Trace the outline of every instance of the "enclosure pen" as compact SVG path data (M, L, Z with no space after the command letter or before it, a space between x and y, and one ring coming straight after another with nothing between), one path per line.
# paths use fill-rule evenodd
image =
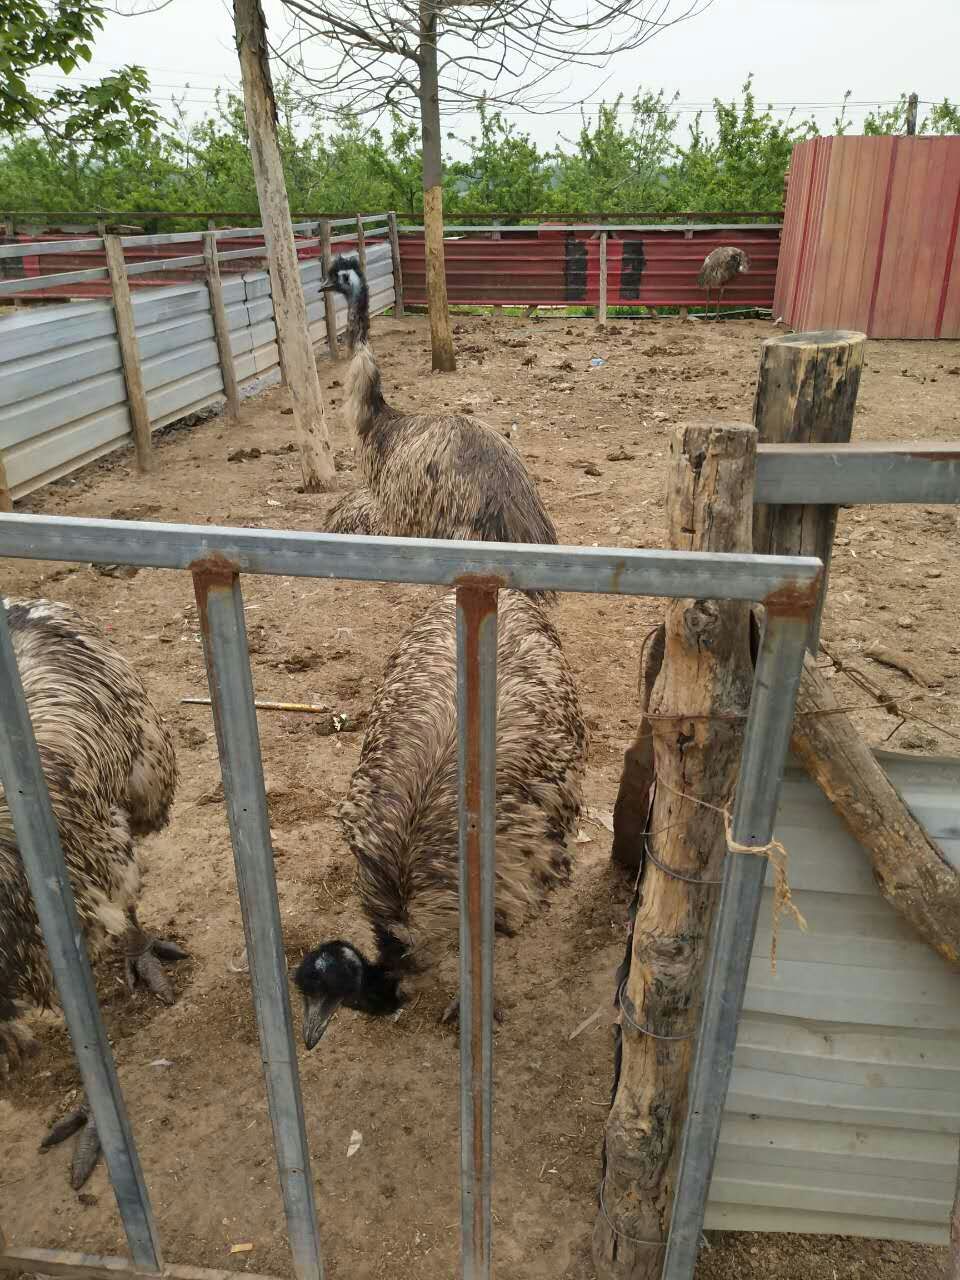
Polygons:
M490 1280L491 1261L494 806L497 592L508 589L749 600L768 605L745 737L743 778L737 800L736 838L758 848L770 841L809 619L816 600L823 566L811 558L395 539L37 516L0 515L0 556L189 570L196 588L281 1187L297 1280L321 1280L322 1264L291 1019L240 582L242 572L457 587L461 969L461 1153L462 1273L466 1280ZM123 1103L80 937L73 924L73 899L4 617L0 609L0 682L7 691L0 733L0 765L25 863L42 908L41 920L86 1088L100 1127L132 1261L0 1244L0 1270L99 1278L159 1274L178 1280L222 1276L220 1272L163 1265ZM712 1003L706 1007L704 1027L724 1054L736 1028L753 931L739 912L740 884L763 860L736 853L728 858ZM714 1114L690 1117L687 1140L707 1149L715 1142Z

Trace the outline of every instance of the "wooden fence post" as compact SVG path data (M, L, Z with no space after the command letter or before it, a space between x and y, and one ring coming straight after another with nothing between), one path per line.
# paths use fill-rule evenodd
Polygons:
M607 319L608 278L607 273L607 244L608 234L605 230L600 233L599 258L599 295L598 322L606 325Z
M358 255L361 271L366 277L367 267L367 254L365 234L361 215L357 214L356 218L357 230Z
M149 412L143 381L129 282L120 237L109 233L103 239L113 298L117 334L121 355L134 443L138 466L142 472L148 472L152 466L152 441Z
M754 407L754 420L760 443L843 443L850 440L866 341L865 334L848 331L823 331L771 337L763 343ZM803 555L819 557L825 565L820 598L811 623L808 648L816 654L837 516L837 507L815 506L756 506L754 516L754 550L759 554Z
M331 289L324 292L325 314L328 347L331 359L336 361L339 357L335 304L335 295ZM321 243L321 257L324 273L329 272L332 255L330 223L328 219L321 219L319 226L319 236Z
M305 300L277 132L277 111L270 70L265 20L260 0L233 0L234 23L243 86L245 118L269 264L278 349L282 352L282 367L287 378L299 451L304 490L309 493L328 491L336 486L336 475L313 345L309 334Z
M13 501L9 487L5 464L2 452L0 452L0 511L5 512L12 512L14 509Z
M404 318L405 312L403 294L403 283L399 236L396 211L391 211L388 215L388 227L391 250L395 292L395 298L394 313L397 318Z
M740 601L670 600L658 642L663 646L659 674L644 673L651 701L639 737L651 736L655 789L647 843L652 855L644 859L619 1000L621 1012L616 1092L605 1130L600 1208L593 1235L594 1264L602 1280L659 1280L668 1231L711 928L727 844L721 811L732 803L752 682L749 607ZM676 428L671 444L671 472L667 501L670 547L686 551L739 552L750 551L757 434L750 426L699 423Z
M203 238L203 248L207 284L210 300L226 403L228 420L235 422L239 416L240 402L238 384L232 349L230 332L223 295L215 231L208 231Z

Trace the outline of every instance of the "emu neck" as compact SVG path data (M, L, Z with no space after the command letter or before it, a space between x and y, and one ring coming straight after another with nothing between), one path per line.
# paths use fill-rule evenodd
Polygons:
M348 314L347 337L349 349L352 354L361 345L367 342L369 334L369 298L367 286L364 282L351 292L348 302Z
M400 973L396 965L398 958L385 953L382 944L377 962L365 962L362 991L355 1005L359 1010L373 1016L387 1016L399 1010L406 1001L400 989Z

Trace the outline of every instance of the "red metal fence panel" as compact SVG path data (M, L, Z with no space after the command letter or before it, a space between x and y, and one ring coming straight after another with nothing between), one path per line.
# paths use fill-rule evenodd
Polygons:
M504 231L499 241L486 236L451 236L444 242L448 295L451 305L596 306L599 300L599 231L592 229L565 230L544 224L521 231ZM696 280L705 256L719 245L743 246L751 260L751 271L740 277L725 291L724 305L772 307L779 250L780 226L641 228L608 232L608 306L699 306L706 300ZM405 302L413 305L426 305L424 246L422 234L405 234L400 239Z
M774 308L795 329L850 328L878 338L960 338L960 137L900 137L821 138L799 144L793 151Z

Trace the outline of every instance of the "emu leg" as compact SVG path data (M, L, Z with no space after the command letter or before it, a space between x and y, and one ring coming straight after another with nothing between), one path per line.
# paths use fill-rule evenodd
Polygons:
M125 964L127 984L131 991L141 984L165 1004L172 1005L175 1001L174 992L160 961L175 962L188 958L188 954L175 943L148 936L139 925L135 912L130 911L131 923L124 940L125 946Z
M720 318L720 310L722 303L724 288L722 285L718 292L718 298L716 310L716 321L719 322Z
M459 1022L460 1000L458 995L449 1004L444 1011L439 1020L443 1024L449 1025ZM495 1003L494 1006L494 1019L498 1024L502 1024L504 1020L504 1012L502 1008Z
M78 1190L85 1184L98 1162L102 1150L94 1118L90 1111L88 1103L84 1101L53 1125L41 1143L41 1151L47 1151L79 1132L72 1156L70 1181L73 1189Z

